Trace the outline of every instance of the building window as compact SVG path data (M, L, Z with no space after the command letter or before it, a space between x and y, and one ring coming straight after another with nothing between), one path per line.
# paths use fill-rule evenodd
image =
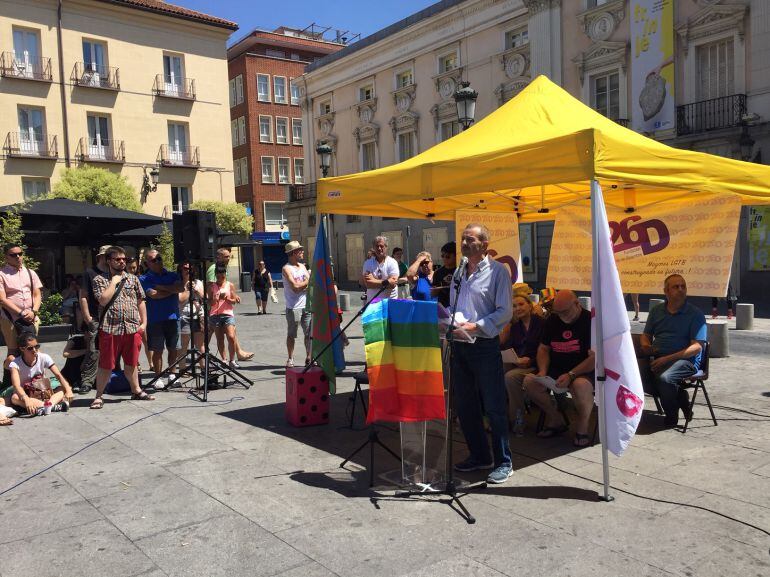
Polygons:
M276 103L287 104L286 87L286 78L284 77L274 76L274 95Z
M192 201L189 187L185 186L179 186L171 185L171 205L172 213L179 214L188 209Z
M104 43L91 40L84 39L82 43L84 71L84 76L88 76L83 80L89 80L93 86L101 86L103 81L109 83L109 72L107 68L107 48ZM100 79L103 75L104 79Z
M238 120L231 120L231 144L233 148L239 145L238 124Z
M272 142L272 117L268 116L259 115L260 138L260 142L268 143Z
M284 202L264 202L264 208L265 226L275 226L279 227L287 223L284 217Z
M244 98L243 93L243 76L239 75L233 79L229 80L230 98L230 106L232 107L243 102Z
M238 166L240 174L240 183L235 184L245 185L249 184L248 158L244 157L235 161L237 166Z
M246 125L245 116L238 117L238 119L239 144L245 144L247 139L246 134Z
M42 57L40 47L40 40L39 31L13 27L13 65L15 69L14 74L23 77L34 78L39 76L43 72L42 67Z
M443 73L448 72L457 68L458 66L458 60L456 52L452 52L439 57L439 73Z
M273 157L261 157L261 161L262 183L274 183L274 175L273 171L274 169L273 165L274 165Z
M235 79L231 79L229 82L229 104L232 109L236 104L236 96Z
M257 78L258 100L264 102L270 102L270 78L268 75L258 74Z
M182 55L168 54L163 54L164 80L165 84L164 89L165 93L174 96L187 95L187 90L184 84L184 78L185 74L184 67L184 60Z
M288 133L288 118L276 117L276 143L281 144L289 144Z
M371 100L374 96L374 88L373 84L369 84L359 88L359 100L360 102Z
M294 158L294 180L295 184L304 184L304 158Z
M291 53L290 59L295 61L299 61L301 59L299 54L295 53Z
M295 145L303 145L302 128L302 120L298 118L294 118L292 121L292 143Z
M361 216L359 215L347 215L346 218L346 223L350 224L353 223L357 223L362 222Z
M311 228L316 226L316 215L315 206L311 205L308 209L307 220L307 226Z
M88 151L87 149L88 158L95 159L106 159L112 147L110 132L110 121L109 116L93 114L87 114L88 145Z
M45 113L44 109L32 107L20 106L18 110L19 144L21 151L27 154L38 154L46 152L47 142L45 142Z
M325 101L321 102L319 106L319 111L320 115L325 115L331 113L331 103L330 99Z
M396 88L398 89L407 87L413 85L413 73L411 69L400 72L396 76Z
M42 199L48 195L49 189L49 179L31 178L22 178L22 182L23 198L25 202L29 202Z
M187 143L188 141L187 124L170 122L168 124L168 152L169 156L168 161L173 164L183 164L191 159L190 150Z
M300 105L300 87L292 82L290 85L291 95L291 105Z
M505 48L506 50L522 46L528 43L528 30L525 26L524 28L520 28L506 32L505 37Z
M615 120L619 118L620 103L619 92L619 74L616 72L591 77L591 104L594 109L609 118Z
M397 141L397 156L398 162L402 162L414 156L415 152L415 132L406 132L398 134Z
M376 168L376 142L367 142L361 144L361 170L366 171L371 170Z
M285 52L281 50L277 50L268 48L265 52L265 55L269 57L278 58L286 58L286 54Z
M727 96L734 95L734 72L735 74L733 39L729 38L697 47L698 100L707 100Z
M278 180L279 184L291 184L290 163L290 158L278 157Z
M440 125L440 141L442 142L451 138L455 136L461 132L460 125L458 121L450 121L444 122Z

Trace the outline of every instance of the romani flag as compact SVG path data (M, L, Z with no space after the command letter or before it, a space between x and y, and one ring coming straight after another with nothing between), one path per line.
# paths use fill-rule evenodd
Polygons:
M386 299L370 304L362 317L367 368L370 384L367 423L378 421L405 422L445 418L445 408L441 351L438 329L438 310L436 302Z
M312 344L312 354L314 359L329 343L334 336L339 334L340 330L337 303L329 261L326 243L324 221L320 219L314 251L311 278ZM332 347L326 350L321 357L317 359L318 365L322 368L328 379L330 389L330 393L334 394L336 387L336 371L345 369L345 361L342 340L338 336Z
M635 433L642 414L644 403L643 389L630 331L630 325L614 256L607 216L601 189L598 184L594 187L597 202L592 202L592 221L595 225L594 232L597 236L598 266L593 266L592 277L593 303L601 302L601 309L593 314L592 344L595 351L597 344L596 329L597 319L601 319L603 346L603 356L606 379L603 386L597 381L596 403L600 410L605 411L607 437L602 439L608 449L618 457L623 453ZM597 365L597 376L602 369ZM596 291L600 291L599 299L596 298Z

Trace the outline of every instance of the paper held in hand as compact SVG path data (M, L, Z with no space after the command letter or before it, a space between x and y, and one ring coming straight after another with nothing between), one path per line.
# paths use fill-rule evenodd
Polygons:
M536 382L557 393L565 393L570 390L567 388L562 388L558 387L556 380L548 376L536 376L532 377Z
M453 338L454 341L459 342L474 343L477 338L458 326L468 321L461 312L456 312L454 320L454 324L455 328ZM446 336L451 322L451 312L439 303L438 306L438 322L440 338L446 340Z
M518 364L520 361L520 359L513 348L502 350L502 359L503 363L510 364Z

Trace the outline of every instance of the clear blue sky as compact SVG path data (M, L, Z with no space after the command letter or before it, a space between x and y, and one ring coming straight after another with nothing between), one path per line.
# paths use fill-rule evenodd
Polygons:
M253 28L273 29L281 25L302 29L314 22L319 25L360 33L363 38L436 2L438 0L390 0L382 3L370 0L317 1L301 0L283 0L275 3L252 0L167 0L171 3L179 5L236 22L240 28L235 33L234 38L239 38Z

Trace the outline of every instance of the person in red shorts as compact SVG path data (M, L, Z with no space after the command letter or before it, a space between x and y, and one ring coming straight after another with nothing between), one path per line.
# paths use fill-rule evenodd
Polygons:
M124 373L130 385L132 394L131 400L154 400L154 398L141 389L138 377L138 367L142 336L146 328L147 318L144 292L137 276L126 272L126 256L122 247L112 246L107 250L106 257L109 270L108 274L94 278L93 285L94 294L99 304L99 364L96 379L96 397L91 404L90 409L101 409L103 405L102 395L119 358L123 359Z

